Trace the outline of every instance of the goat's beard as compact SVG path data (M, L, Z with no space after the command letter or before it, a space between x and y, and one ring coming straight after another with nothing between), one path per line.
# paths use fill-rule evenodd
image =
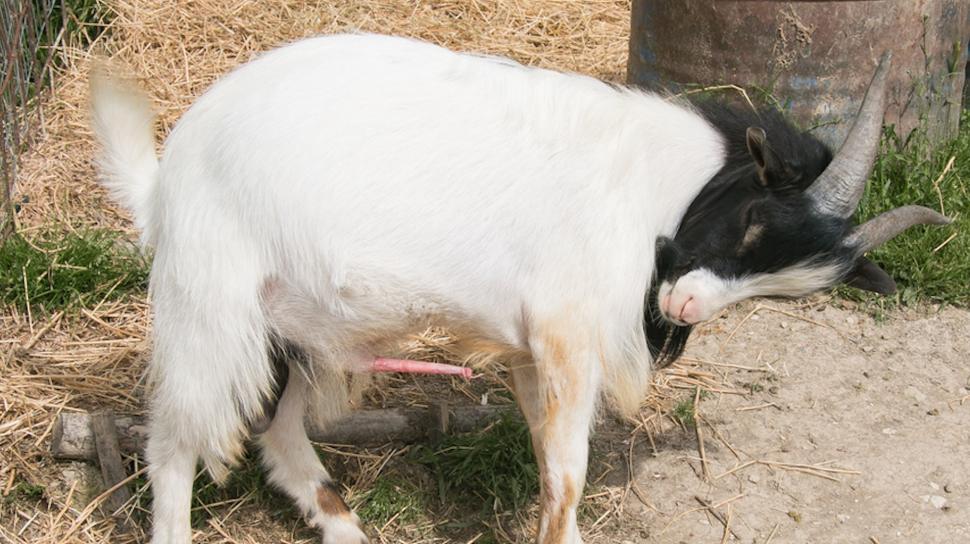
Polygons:
M668 366L682 355L693 327L689 325L682 326L674 324L663 317L659 307L658 295L659 287L663 280L673 274L678 265L677 261L681 258L681 252L673 240L665 237L657 239L655 259L655 275L648 289L644 311L644 326L648 347L653 360L654 367L661 368Z
M653 367L658 368L664 368L672 363L682 355L693 327L693 325L679 326L663 318L659 310L657 293L659 282L654 282L651 286L645 305L644 316L644 326L649 350L653 360Z

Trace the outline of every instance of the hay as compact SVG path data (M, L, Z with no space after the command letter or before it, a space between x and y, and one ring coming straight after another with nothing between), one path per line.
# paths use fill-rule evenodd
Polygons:
M354 31L378 32L422 38L455 49L509 56L525 64L589 74L617 82L624 77L630 9L629 0L458 0L438 2L281 0L266 3L243 0L108 0L109 26L92 48L129 67L155 101L160 115L158 134L160 141L187 106L221 75L267 49L308 35ZM14 500L0 503L0 541L91 543L145 538L141 532L119 538L110 520L86 507L101 490L84 488L85 482L64 483L65 466L53 463L46 450L55 416L62 411L108 408L117 412L140 413L145 395L142 380L150 323L146 299L105 303L66 315L25 315L10 307L0 312L0 400L0 489L7 498L42 485L42 498L26 511ZM87 115L87 78L92 52L64 46L59 52L63 59L41 113L41 131L33 146L20 157L19 195L28 198L18 217L22 233L54 226L66 229L98 227L121 231L135 237L128 214L114 205L96 183L92 160L95 150ZM657 375L657 385L638 421L638 428L651 436L665 425L663 415L680 389L718 388L717 376L685 362ZM448 360L448 334L432 330L424 340L407 347L421 357ZM427 403L428 389L413 379L387 378L387 385L402 393L393 400L407 404ZM197 533L196 542L232 541L228 534L254 524L237 520L233 529L225 517ZM502 387L502 377L494 373L477 387L459 386L456 394L473 402ZM357 472L358 487L373 481L387 459L370 455ZM385 393L373 393L369 402L381 405L392 402ZM395 541L384 526L381 540ZM516 519L512 525L528 525L532 521Z

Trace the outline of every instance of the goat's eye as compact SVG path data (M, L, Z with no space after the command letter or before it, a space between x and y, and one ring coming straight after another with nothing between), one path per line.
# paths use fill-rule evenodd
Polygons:
M753 246L760 237L764 229L764 225L758 220L758 214L754 205L751 205L746 208L743 214L742 219L741 231L743 236L738 245L736 250L738 255L745 253Z
M751 225L754 220L755 216L755 205L748 205L744 210L742 214L742 220L741 225L742 229L747 229Z

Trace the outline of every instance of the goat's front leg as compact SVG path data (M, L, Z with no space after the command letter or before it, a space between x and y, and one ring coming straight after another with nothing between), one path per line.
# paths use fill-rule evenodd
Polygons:
M590 354L588 347L561 336L548 335L530 340L534 361L512 365L512 380L516 397L529 425L540 472L540 518L537 542L541 544L582 544L582 539L577 525L576 509L583 492L587 465L589 432L599 394L600 380L600 365L598 360Z

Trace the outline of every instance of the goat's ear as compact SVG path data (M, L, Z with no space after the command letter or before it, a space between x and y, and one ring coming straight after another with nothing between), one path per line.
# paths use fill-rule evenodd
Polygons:
M859 257L854 268L846 278L845 283L850 286L884 295L892 295L896 290L896 285L893 279L883 270L876 264L864 257Z
M768 143L765 131L759 127L749 127L746 132L746 141L748 150L755 163L759 180L762 186L769 187L786 178L787 168L782 159L773 151Z

